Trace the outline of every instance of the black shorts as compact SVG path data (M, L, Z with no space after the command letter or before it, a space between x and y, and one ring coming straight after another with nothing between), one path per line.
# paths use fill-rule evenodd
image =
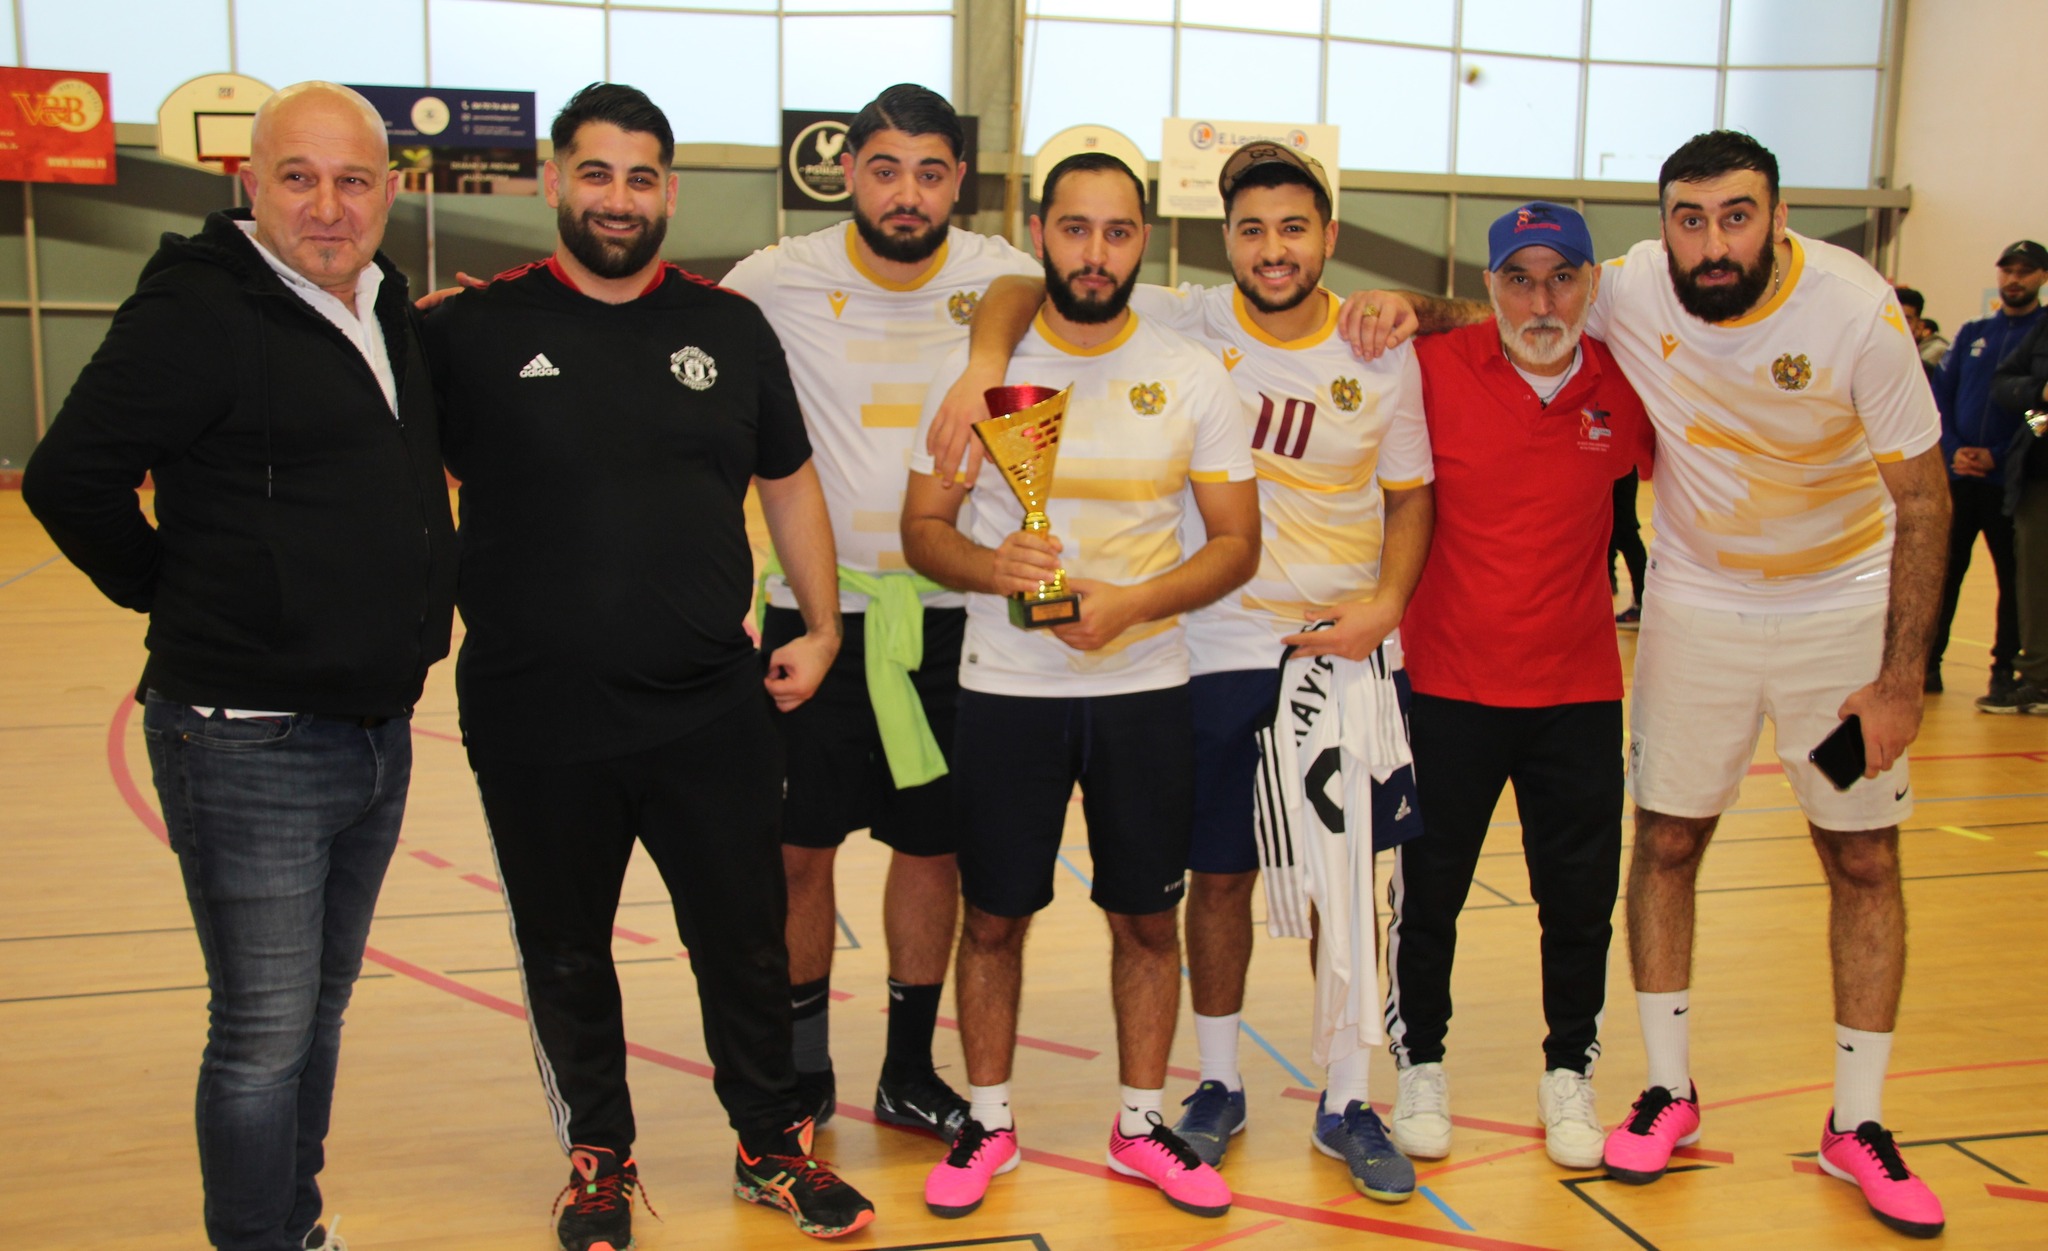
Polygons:
M868 828L873 838L900 852L918 857L953 853L959 824L952 804L953 786L949 776L903 791L894 786L872 710L865 671L865 614L847 614L840 652L814 696L797 708L774 718L788 758L782 841L800 847L835 848L853 831ZM966 613L962 608L926 608L923 616L924 662L910 675L940 750L949 751L954 738L960 650ZM800 612L770 606L766 611L762 642L763 659L804 631Z
M1189 687L1194 723L1196 803L1188 867L1198 872L1224 874L1252 872L1259 868L1253 811L1259 753L1256 732L1272 723L1276 711L1280 669L1226 671L1194 676ZM1412 769L1403 768L1384 781L1372 781L1374 850L1385 850L1422 832ZM1405 722L1412 691L1405 670L1395 669L1392 676Z
M1039 698L993 695L963 690L953 761L961 817L959 859L963 898L984 913L1009 917L1029 916L1051 902L1063 829L1074 786L1079 782L1093 865L1091 900L1108 912L1132 915L1154 914L1176 907L1184 893L1194 791L1193 735L1187 687L1179 686L1154 691L1085 698Z

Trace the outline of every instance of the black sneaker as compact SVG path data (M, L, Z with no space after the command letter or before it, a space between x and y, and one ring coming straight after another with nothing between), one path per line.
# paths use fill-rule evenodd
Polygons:
M817 1072L797 1072L796 1094L802 1114L811 1119L816 1127L822 1128L831 1121L836 1111L836 1079L834 1071L830 1068Z
M802 1233L819 1238L833 1238L863 1228L875 1218L873 1204L833 1172L829 1164L810 1155L814 1125L808 1117L784 1131L780 1144L758 1156L750 1155L743 1140L736 1150L734 1194L747 1202L777 1208L790 1214Z
M1991 692L1975 701L1978 711L2002 715L2011 715L2025 713L2048 714L2048 695L2032 682L2019 681L2013 685L2000 690L1995 684Z
M877 1120L926 1132L950 1144L968 1118L970 1104L930 1068L905 1078L894 1074L885 1064L876 1087L874 1110Z
M1639 604L1632 604L1631 606L1615 616L1615 622L1618 629L1639 629L1641 622L1641 609Z
M1926 670L1923 686L1923 693L1942 693L1944 689L1943 679L1938 665L1930 664Z
M640 1188L635 1164L630 1158L621 1164L612 1150L578 1145L571 1150L572 1174L569 1182L556 1199L555 1208L559 1215L555 1232L564 1251L630 1251L634 1244L631 1228L631 1206L635 1196L659 1219Z

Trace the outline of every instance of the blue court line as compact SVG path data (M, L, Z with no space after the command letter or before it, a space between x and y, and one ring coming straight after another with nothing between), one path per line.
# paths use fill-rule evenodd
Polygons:
M1058 862L1070 872L1087 888L1092 890L1092 879L1081 871L1063 852L1058 852L1057 857Z
M847 945L845 949L856 950L861 949L861 944L852 931L843 914L835 912L835 919L837 927L844 936Z
M1242 1033L1268 1054L1271 1059L1296 1080L1301 1087L1309 1090L1319 1089L1319 1085L1309 1078L1290 1062L1270 1043L1247 1023L1240 1019L1239 1027Z
M62 556L53 556L43 562L9 578L4 581L0 581L0 588L3 588L57 562Z
M1469 1223L1439 1197L1428 1186L1418 1186L1418 1192L1433 1205L1461 1231L1468 1232L1475 1232L1475 1227Z

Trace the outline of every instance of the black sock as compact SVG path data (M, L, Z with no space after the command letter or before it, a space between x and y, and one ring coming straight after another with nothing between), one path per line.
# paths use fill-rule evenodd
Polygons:
M828 1072L832 1067L829 1045L829 1026L830 982L829 976L791 987L793 1061L798 1073Z
M898 1074L922 1073L933 1069L932 1042L944 983L913 985L889 978L888 987L891 1001L887 1027L887 1048L884 1067Z

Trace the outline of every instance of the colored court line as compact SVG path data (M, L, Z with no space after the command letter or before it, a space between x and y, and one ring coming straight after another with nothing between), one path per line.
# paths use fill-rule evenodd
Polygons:
M1993 836L1963 827L1944 825L1935 828L1941 831L1950 833L1973 840L1987 842L1993 841Z
M1248 1024L1240 1019L1240 1030L1245 1035L1296 1081L1304 1086L1313 1085L1312 1081L1299 1069L1283 1056L1277 1048Z
M1056 853L1058 862L1077 878L1085 888L1092 889L1092 879L1081 871L1063 852Z
M433 868L440 869L452 867L451 862L429 851L423 850L415 850L408 852L412 857Z
M1453 1209L1430 1188L1426 1186L1418 1186L1418 1192L1435 1207L1460 1230L1467 1232L1474 1232L1475 1228Z
M502 895L503 891L502 886L494 880L477 873L469 873L461 875L461 880L483 889Z
M1101 1051L1020 1034L1016 1038L1017 1045L1085 1060L1090 1060L1100 1057ZM941 1027L958 1030L958 1022L950 1017L938 1016L935 1021Z
M461 740L459 735L453 735L438 731L426 729L415 723L412 728L412 732L416 735L459 744Z
M1965 753L1922 756L1915 754L1910 757L1911 763L1918 764L1939 762L1970 761L2017 758L2035 759L2040 753L2025 751L1999 751L1995 752ZM1763 762L1750 765L1747 770L1748 776L1783 773L1783 762Z
M52 556L44 561L0 582L0 589L23 579L61 559L61 556Z
M1817 1176L1827 1176L1816 1162L1812 1160L1796 1159L1791 1162L1791 1167L1794 1172Z
M1238 1230L1183 1248L1183 1251L1208 1251L1275 1228L1284 1227L1285 1221L1272 1220L1263 1222Z
M1991 1197L2024 1200L2043 1203L2048 1203L2048 1191L2015 1186L1987 1184L1986 1191Z

